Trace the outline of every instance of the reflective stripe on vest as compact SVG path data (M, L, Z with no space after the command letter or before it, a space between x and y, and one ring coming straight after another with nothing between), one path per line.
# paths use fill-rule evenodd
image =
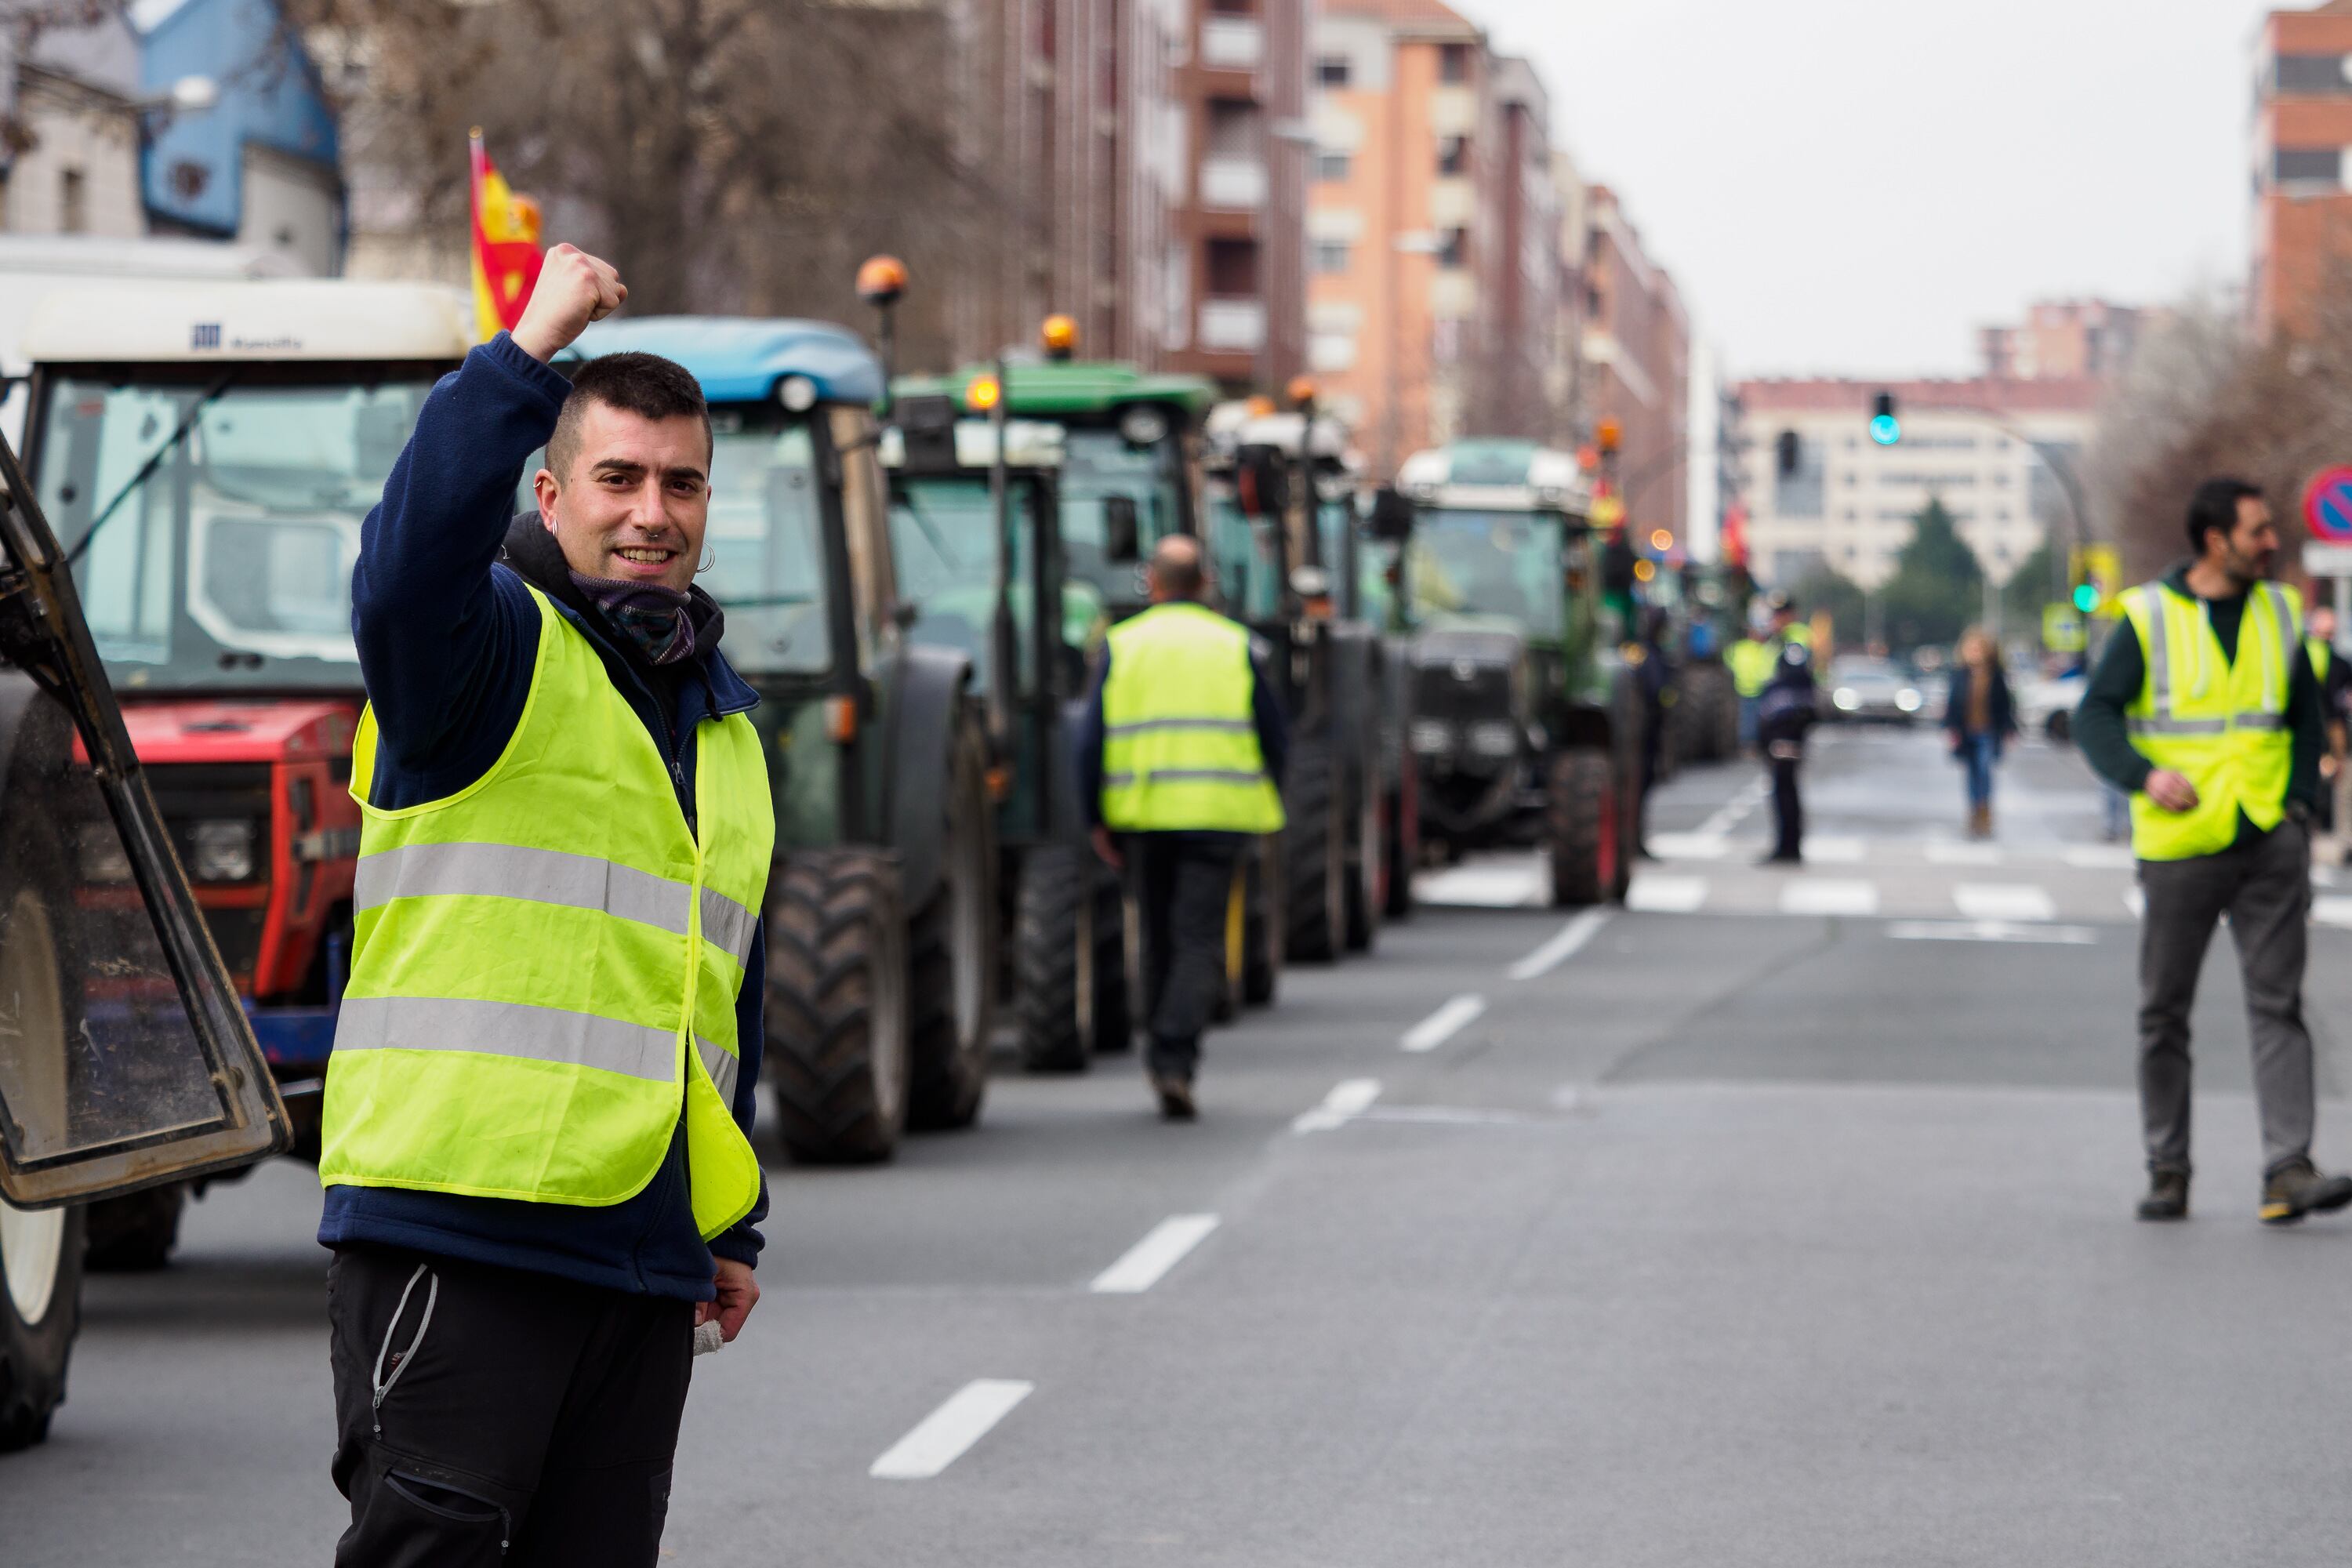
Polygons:
M1158 605L1111 628L1109 670L1103 693L1105 731L1101 805L1106 825L1122 831L1224 831L1260 835L1279 830L1285 821L1278 793L1266 774L1252 710L1253 682L1248 631L1199 605L1173 602Z
M617 1204L639 1192L658 1170L684 1119L691 1205L700 1234L711 1237L747 1214L759 1191L758 1163L730 1110L740 1078L736 1008L773 850L773 816L761 744L748 718L709 719L697 728L696 834L678 808L668 763L583 637L535 589L541 631L530 689L509 747L482 779L446 799L389 811L369 803L377 737L371 710L354 744L352 793L363 808L352 970L327 1075L320 1172L325 1184L388 1186L583 1205Z
M2148 584L2123 595L2123 606L2142 647L2145 673L2141 689L2126 711L2126 729L2151 765L2183 774L2198 793L2199 805L2187 813L2166 812L2142 793L2133 799L2134 849L2143 860L2174 860L2219 852L2236 840L2240 815L2264 831L2279 822L2293 763L2286 710L2293 674L2292 654L2301 641L2299 595L2277 584L2258 584L2251 590L2242 614L2234 661L2224 655L2204 604L2160 584Z

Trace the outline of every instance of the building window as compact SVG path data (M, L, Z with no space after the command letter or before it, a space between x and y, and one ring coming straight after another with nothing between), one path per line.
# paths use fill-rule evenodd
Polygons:
M1438 256L1439 266L1448 268L1460 268L1467 264L1467 237L1465 228L1454 228L1444 231L1442 237Z
M2277 57L2273 87L2279 95L2296 96L2342 95L2352 91L2352 75L2347 74L2346 56L2333 54L2318 55L2292 54Z
M1352 153L1344 150L1318 149L1315 155L1313 176L1318 182L1344 182L1350 176L1352 163Z
M1468 45L1461 43L1448 43L1441 46L1440 59L1440 77L1442 81L1448 83L1463 83L1468 79L1469 61Z
M1348 371L1355 366L1357 355L1357 341L1354 332L1330 331L1315 331L1309 335L1307 347L1309 368L1318 373L1327 374Z
M1316 68L1316 80L1318 87L1325 89L1345 89L1350 84L1350 62L1346 55L1326 55L1318 58Z
M1259 291L1257 243L1250 239L1211 239L1207 245L1207 295L1215 298L1255 297Z
M59 174L59 233L82 234L88 231L88 220L85 174L79 169L65 168Z
M1438 145L1437 168L1440 175L1448 176L1461 175L1467 171L1467 138L1458 135L1441 137Z
M1351 246L1346 241L1318 240L1313 245L1313 269L1317 274L1328 276L1344 274L1349 268Z
M2275 150L2273 161L2273 177L2277 184L2322 184L2339 187L2343 182L2344 153L2338 148L2311 149L2280 148Z

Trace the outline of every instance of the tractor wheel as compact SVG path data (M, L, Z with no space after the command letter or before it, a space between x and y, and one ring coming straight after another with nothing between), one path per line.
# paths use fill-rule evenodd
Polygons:
M1610 752L1594 747L1574 747L1553 753L1546 764L1545 840L1550 858L1551 903L1555 907L1596 905L1617 895L1622 883L1622 839L1618 793Z
M956 742L944 804L946 818L940 886L910 928L908 996L911 1015L908 1126L919 1131L959 1129L976 1121L984 1098L997 980L996 857L992 804L986 788L986 742L975 726L966 725Z
M1328 741L1318 736L1295 746L1290 760L1290 777L1283 855L1286 867L1286 959L1295 963L1328 963L1338 960L1343 950L1346 929L1346 837L1345 805Z
M1345 888L1345 936L1349 952L1369 952L1374 947L1384 906L1389 833L1386 820L1387 798L1380 782L1376 758L1366 753L1354 769L1348 797L1351 806Z
M1276 1000L1284 957L1286 927L1282 902L1286 884L1282 870L1283 837L1268 835L1255 841L1242 857L1244 897L1240 968L1242 1002L1248 1006L1268 1006Z
M909 1069L907 931L896 865L880 851L856 848L795 851L784 863L768 913L766 1075L773 1086L783 1142L793 1158L805 1163L873 1163L891 1157L907 1120Z
M1088 849L1056 845L1037 848L1025 856L1016 893L1013 933L1020 1054L1024 1067L1034 1072L1075 1073L1087 1070L1095 1053L1120 1048L1129 1032L1124 910L1118 885Z
M1385 826L1389 842L1384 857L1385 885L1383 896L1383 918L1395 922L1408 918L1413 910L1412 882L1420 863L1422 844L1418 818L1418 793L1415 760L1406 757L1397 788L1387 796Z
M78 1329L84 1247L84 1215L79 1208L20 1211L0 1202L0 1454L24 1448L45 1439L53 1410L64 1401L70 1349Z
M91 1273L150 1272L166 1268L174 1247L189 1190L184 1184L172 1183L89 1205L85 1220L87 1238L85 1268Z

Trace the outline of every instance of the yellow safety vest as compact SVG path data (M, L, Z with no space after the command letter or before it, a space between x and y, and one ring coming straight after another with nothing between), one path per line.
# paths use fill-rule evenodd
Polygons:
M2202 603L2158 582L2128 591L2121 603L2142 648L2146 675L2126 718L2132 742L2153 766L2182 773L2197 791L2200 805L2187 813L2166 812L2142 793L2132 798L2134 850L2141 859L2165 861L2218 853L2236 840L2240 815L2265 832L2280 821L2292 770L2292 741L2286 725L2293 652L2300 641L2301 601L2294 590L2272 583L2257 584L2247 595L2233 662L2225 657Z
M1280 795L1266 773L1253 716L1249 633L1239 625L1194 603L1160 604L1111 628L1108 637L1111 663L1103 693L1105 736L1101 803L1106 825L1119 831L1223 831L1265 835L1285 825Z
M774 819L762 745L746 716L707 720L697 727L696 832L677 809L668 763L584 637L534 588L541 626L530 690L508 748L483 778L445 799L393 810L369 802L378 731L370 708L354 743L352 793L363 809L352 966L324 1087L321 1184L392 1187L572 1205L612 1205L637 1194L658 1171L683 1115L693 1215L707 1239L748 1214L759 1193L758 1160L730 1111L739 1068L736 1005L773 853Z
M2307 637L2305 640L2305 649L2315 678L2324 687L2328 676L2333 650L2331 645L2324 639L2315 637Z
M1761 641L1752 637L1743 637L1731 646L1727 658L1737 693L1743 698L1759 697L1769 681L1779 658L1780 649L1777 643Z

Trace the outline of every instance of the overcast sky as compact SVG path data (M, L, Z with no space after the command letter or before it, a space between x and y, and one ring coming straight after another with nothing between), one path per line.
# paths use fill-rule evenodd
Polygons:
M1700 330L1723 349L1731 375L1832 372L1878 375L1970 371L1976 326L2015 317L2033 299L2098 295L2123 302L2159 301L2242 279L2245 265L2252 39L2273 0L1450 0L1491 32L1497 48L1534 58L1550 90L1553 133L1573 151L1587 178L1617 188L1652 252L1675 272Z

